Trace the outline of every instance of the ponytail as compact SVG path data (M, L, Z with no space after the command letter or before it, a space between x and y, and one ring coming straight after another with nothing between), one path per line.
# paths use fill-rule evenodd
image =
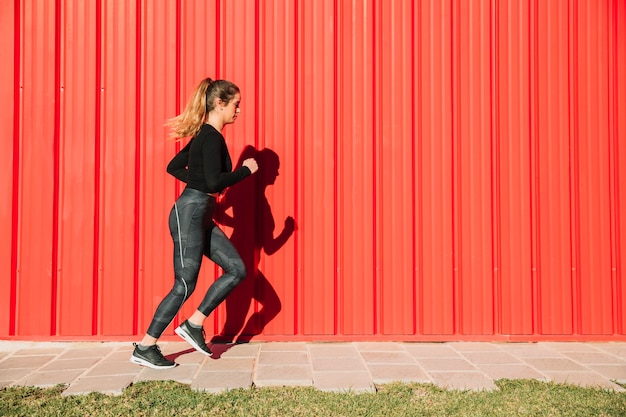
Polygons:
M171 129L170 138L179 139L197 135L205 121L208 114L215 107L215 99L218 98L227 103L239 92L239 88L230 81L222 80L218 80L214 81L210 78L206 78L200 82L193 92L190 99L182 113L172 119L168 120L167 124Z

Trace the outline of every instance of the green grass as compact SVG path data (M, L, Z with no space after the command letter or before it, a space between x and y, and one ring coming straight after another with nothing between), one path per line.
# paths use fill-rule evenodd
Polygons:
M118 396L96 394L62 397L63 386L46 389L23 387L11 387L0 390L0 416L127 416L254 416L383 416L387 417L434 416L626 416L626 394L607 390L583 388L570 385L521 380L501 380L496 383L500 389L491 392L451 391L424 384L391 384L378 387L378 393L329 393L310 388L258 388L233 390L219 394L209 394L192 390L189 386L173 382L148 382L135 384Z

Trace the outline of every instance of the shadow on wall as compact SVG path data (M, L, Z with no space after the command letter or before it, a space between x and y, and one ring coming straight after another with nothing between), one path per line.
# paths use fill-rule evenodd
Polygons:
M259 167L258 172L229 188L219 202L215 212L214 219L217 223L234 229L230 239L238 250L246 266L247 272L246 278L225 300L226 318L222 332L212 338L212 342L224 343L229 342L243 343L249 341L256 335L261 334L266 325L281 311L281 302L270 281L259 268L262 250L266 255L271 256L283 246L294 232L295 222L291 215L285 219L283 229L278 236L274 237L275 223L270 206L265 194L266 188L274 184L279 174L280 161L278 155L270 149L258 150L252 146L247 146L240 155L236 168L240 167L245 159L253 157L257 160ZM259 303L259 310L253 313L246 322L246 317L253 300ZM232 215L226 212L232 208Z

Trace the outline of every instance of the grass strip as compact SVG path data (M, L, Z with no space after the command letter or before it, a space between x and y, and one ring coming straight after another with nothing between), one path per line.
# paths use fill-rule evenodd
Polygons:
M194 391L187 385L174 382L160 381L138 383L128 388L119 397L96 393L78 396L62 396L63 386L45 389L26 387L11 387L0 390L0 416L172 416L264 416L383 416L387 417L428 416L617 416L626 417L626 393L568 385L527 380L501 380L496 382L499 389L492 391L467 391L445 390L430 384L411 384L399 383L379 386L377 393L343 393L325 392L312 388L300 388L292 387L239 389L217 394Z

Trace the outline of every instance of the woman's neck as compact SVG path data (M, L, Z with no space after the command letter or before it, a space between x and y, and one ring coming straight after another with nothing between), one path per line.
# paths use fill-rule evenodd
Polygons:
M208 115L205 121L205 123L209 124L215 128L218 132L221 132L223 128L224 124L219 115L213 112L213 111L208 114Z

